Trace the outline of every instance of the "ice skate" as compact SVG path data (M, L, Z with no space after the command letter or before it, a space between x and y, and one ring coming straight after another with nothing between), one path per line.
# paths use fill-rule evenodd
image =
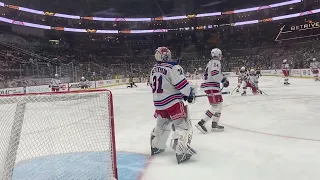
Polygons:
M211 131L214 132L220 132L224 131L224 126L219 125L217 122L212 122L212 127Z
M165 149L160 149L152 147L151 148L151 155L154 155L159 154L165 151Z
M208 132L207 128L205 126L205 122L206 121L202 120L200 121L195 125L201 132L205 134L206 133Z
M240 95L242 96L246 96L246 91L245 91Z
M194 154L197 154L196 151L189 146L188 147L188 148L185 153L180 154L176 154L176 157L178 164L182 163L189 160Z

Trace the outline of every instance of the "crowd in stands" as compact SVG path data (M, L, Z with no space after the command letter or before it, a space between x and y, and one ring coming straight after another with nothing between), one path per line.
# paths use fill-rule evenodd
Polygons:
M184 68L186 72L191 72L195 69L203 69L210 58L210 49L217 47L222 49L224 56L222 62L222 67L224 71L231 71L242 66L264 69L275 69L279 68L283 59L289 60L292 68L308 68L311 59L314 58L320 60L320 42L318 37L298 39L297 41L285 41L275 42L274 38L279 29L278 25L272 26L268 26L268 31L263 31L266 25L249 28L238 28L233 30L237 32L230 33L228 27L212 32L208 31L200 32L189 32L183 33L140 36L121 36L117 37L78 35L72 38L73 40L61 38L53 42L48 38L19 34L12 32L3 32L0 35L0 82L6 82L19 79L30 77L32 78L23 80L27 83L37 84L30 79L41 78L51 78L57 71L62 77L71 76L70 81L77 81L81 76L85 76L90 80L96 79L117 78L136 76L147 76L151 67L155 64L154 55L154 50L159 46L165 45L172 51L173 59L177 60Z

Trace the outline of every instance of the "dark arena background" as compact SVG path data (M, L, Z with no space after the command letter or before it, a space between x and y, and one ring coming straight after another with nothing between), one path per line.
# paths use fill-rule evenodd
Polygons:
M193 180L197 179L246 180L296 180L300 179L317 180L320 176L318 171L308 169L308 162L314 168L319 166L320 162L318 155L319 147L319 121L320 93L317 83L303 77L313 78L309 63L320 60L320 0L122 0L0 0L0 178L28 180L73 179L108 179L109 175L97 171L104 171L103 166L112 166L114 175L119 180ZM11 164L3 160L7 158L8 141L3 139L10 137L10 132L1 121L7 117L16 117L17 113L8 114L10 109L1 100L1 95L7 96L37 93L51 93L51 84L56 75L61 81L60 91L66 92L84 89L96 91L101 88L110 90L115 94L114 103L110 96L109 114L104 116L112 122L108 127L116 132L115 136L110 133L110 141L115 140L117 155L113 160L104 158L112 153L99 150L91 152L95 140L83 149L73 153L58 150L53 153L44 154L32 152L47 152L36 148L26 152L23 161L18 154L16 164L12 164L11 175L5 176L3 172ZM223 56L221 62L222 71L230 78L230 88L226 88L225 103L221 122L227 127L224 133L204 135L195 130L193 141L200 157L179 166L172 160L171 149L162 156L150 157L149 147L150 133L156 121L153 117L154 110L148 81L151 69L155 63L155 50L162 45L171 49L172 58L183 67L185 75L192 85L199 88L207 62L212 58L210 52L214 48L221 49ZM240 94L232 94L237 89L238 81L237 76L241 67L258 70L262 75L259 80L266 93L248 97L245 101ZM285 58L290 66L290 77L294 77L292 86L283 88L282 63ZM89 108L100 108L104 106L93 106L93 99L85 99L91 105L72 109L77 110L87 109L80 113L70 113L70 118L94 114ZM191 105L192 120L197 123L204 111L201 106ZM22 131L23 143L28 139L32 142L33 135ZM87 143L84 137L82 139L68 144L77 146L81 143ZM54 172L48 169L52 167L50 162L59 162ZM67 141L62 141L56 147L37 144L46 148L56 148ZM39 123L26 113L32 125ZM54 142L55 136L51 135L46 142ZM280 118L273 117L275 112L282 113ZM83 87L80 81L85 79L87 84ZM200 97L203 107L208 103ZM93 135L103 134L101 129ZM70 105L66 106L60 110L68 110ZM248 107L254 103L254 111ZM82 175L71 177L80 171ZM48 112L39 107L39 112ZM288 115L295 111L299 115ZM37 172L44 170L46 175ZM70 168L72 162L77 165ZM25 105L22 109L31 108ZM307 130L300 128L305 125ZM275 104L268 104L271 100Z

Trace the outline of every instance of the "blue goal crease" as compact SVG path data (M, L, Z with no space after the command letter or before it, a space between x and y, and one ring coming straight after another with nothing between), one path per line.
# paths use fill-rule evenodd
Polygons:
M83 152L81 153L75 153L61 154L41 157L25 161L20 162L15 166L13 174L13 180L47 180L62 179L66 180L71 179L79 179L83 180L94 179L107 179L108 175L108 171L107 167L110 167L111 162L109 152ZM125 152L117 152L118 180L137 180L142 172L146 166L149 158L147 155Z

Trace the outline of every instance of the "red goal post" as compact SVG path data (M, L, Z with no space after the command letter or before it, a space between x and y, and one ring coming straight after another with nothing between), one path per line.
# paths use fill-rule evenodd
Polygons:
M62 179L67 177L67 179L117 179L116 146L115 140L113 98L111 91L107 90L83 90L79 91L39 93L4 95L0 95L0 179L4 180L17 179L20 177L27 179Z

